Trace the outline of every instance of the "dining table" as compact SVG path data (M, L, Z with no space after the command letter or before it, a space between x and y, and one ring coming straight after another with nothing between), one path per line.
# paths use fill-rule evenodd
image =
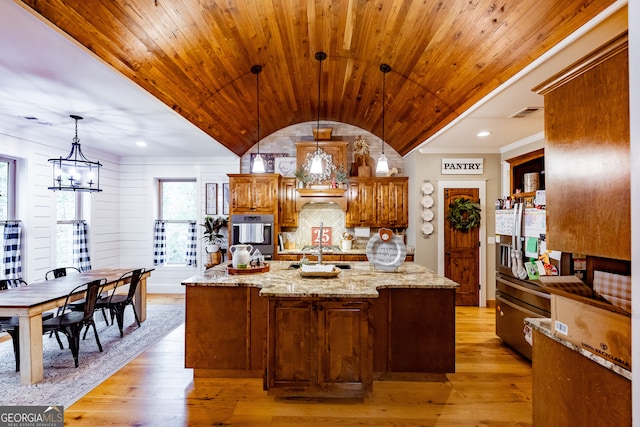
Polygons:
M64 306L67 296L78 286L91 281L103 278L107 281L102 291L108 291L125 284L129 283L130 277L122 278L124 274L135 268L98 268L77 274L73 274L53 279L34 282L26 286L11 288L0 291L0 317L17 316L19 321L20 366L21 383L25 385L37 383L42 380L44 374L42 313ZM138 318L142 323L146 318L146 297L147 287L146 280L150 275L153 268L143 272L134 296L134 305ZM69 297L70 302L84 298L85 290L81 289Z

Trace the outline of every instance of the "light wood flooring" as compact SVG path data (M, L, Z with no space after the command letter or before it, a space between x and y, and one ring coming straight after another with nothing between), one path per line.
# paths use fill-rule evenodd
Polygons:
M502 344L495 334L494 309L460 307L456 309L457 319L456 373L438 376L423 382L399 381L375 381L371 396L363 400L341 400L281 399L267 396L260 379L194 379L191 370L184 368L184 328L180 327L150 349L142 354L65 411L65 426L146 426L161 427L184 426L323 426L331 425L352 426L532 426L532 392L530 363ZM155 303L183 303L180 296L150 296Z

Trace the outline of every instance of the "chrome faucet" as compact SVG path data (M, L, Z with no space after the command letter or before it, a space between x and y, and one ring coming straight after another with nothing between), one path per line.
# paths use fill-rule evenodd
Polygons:
M322 259L322 248L323 228L323 222L320 222L320 226L318 240L319 240L318 247L318 262L317 260L318 265L322 264L323 260Z

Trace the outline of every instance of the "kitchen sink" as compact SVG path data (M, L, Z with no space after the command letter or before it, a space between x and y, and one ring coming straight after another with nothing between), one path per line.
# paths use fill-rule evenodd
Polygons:
M326 262L325 265L332 265L338 268L343 269L351 269L352 265L348 263L344 263ZM288 269L298 269L301 267L301 263L297 262L293 263L291 263L288 267ZM316 264L315 262L311 262L308 264L312 265Z

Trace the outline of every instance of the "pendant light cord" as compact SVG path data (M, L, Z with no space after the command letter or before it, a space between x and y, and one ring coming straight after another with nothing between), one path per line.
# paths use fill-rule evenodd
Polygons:
M256 75L256 81L257 95L256 100L257 122L257 132L258 156L260 153L260 94L259 75L262 70L262 66L258 65L254 65L251 69L251 72Z
M315 138L316 140L316 155L319 151L319 135L318 137L319 129L320 115L321 97L320 99L321 93L321 85L322 65L322 61L326 59L326 53L320 51L315 54L315 58L319 61L318 76L318 95L317 100L318 98L317 115L317 122Z
M380 70L383 74L382 95L382 153L384 156L385 136L385 115L386 93L386 74L391 71L391 67L387 64L380 64Z

